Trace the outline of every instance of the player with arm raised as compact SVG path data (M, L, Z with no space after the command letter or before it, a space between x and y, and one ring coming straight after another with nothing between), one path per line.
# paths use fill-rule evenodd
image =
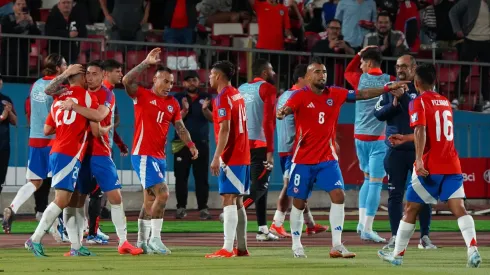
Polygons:
M181 139L189 148L194 160L198 157L198 152L181 118L179 103L174 97L169 95L174 83L174 77L171 70L159 65L153 78L153 86L151 90L136 85L136 78L151 65L157 65L160 61L161 48L154 48L143 62L134 68L123 77L123 82L126 92L134 100L135 118L135 132L131 159L133 167L137 174L144 189L144 204L141 210L138 222L139 229L137 246L143 249L145 253L155 252L161 254L171 254L170 250L162 243L161 235L163 216L169 193L168 187L165 181L166 166L165 155L165 145L170 124L173 123L177 133ZM151 228L151 237L148 242L148 239Z
M307 200L310 196L314 185L329 193L332 202L330 210L330 222L332 230L332 248L329 253L331 258L351 258L357 256L353 253L348 251L340 241L344 223L344 183L337 159L338 159L335 146L336 127L340 109L344 102L369 99L379 96L385 92L384 90L371 92L361 91L357 93L354 91L336 87L325 87L326 79L326 67L318 61L312 61L308 67L306 75L307 86L293 94L282 108L277 111L277 119L283 119L286 115L294 114L296 126L296 137L287 194L293 198L293 204L290 217L293 256L302 258L306 257L303 247L300 240L303 226L303 213ZM396 83L392 87L397 89L404 84Z
M33 235L26 241L25 246L28 250L32 251L35 256L45 257L44 249L41 243L43 237L49 229L55 220L61 213L71 202L72 197L76 184L80 167L80 162L83 158L85 153L87 143L88 127L88 120L74 112L60 109L61 102L68 98L72 98L76 102L82 106L92 108L99 107L95 97L93 99L86 89L85 73L79 73L68 77L70 88L58 96L51 106L51 113L48 117L44 130L45 135L52 135L56 130L56 137L50 155L50 166L53 176L52 181L52 185L55 189L55 198L53 202L49 204L42 217ZM69 237L72 242L72 248L76 249L78 255L90 255L90 252L78 242L73 242L77 237L79 241L82 237L75 232ZM54 123L56 128L52 127Z
M401 265L406 248L415 228L416 217L424 204L437 204L438 200L446 202L457 221L467 247L467 267L479 267L482 260L477 248L475 225L472 216L467 213L464 204L465 197L462 172L459 158L454 143L454 125L451 104L447 98L433 91L436 81L436 68L431 64L424 64L416 67L415 78L415 86L420 96L410 102L409 108L411 125L415 133L407 136L403 140L413 140L415 144L416 156L412 177L412 184L408 186L406 196L407 202L403 218L400 223L396 236L394 252L378 251L378 256L384 260L394 265ZM398 139L391 138L392 142L398 144Z
M219 93L213 102L213 118L216 142L216 150L210 168L213 175L218 177L219 192L223 200L223 213L224 243L223 248L211 254L207 254L205 258L227 258L237 256L248 256L246 233L247 223L247 218L243 202L243 196L249 194L250 184L250 150L247 127L245 102L241 94L231 85L230 81L235 73L235 66L227 61L220 61L213 65L209 78L211 87L217 89ZM237 250L232 247L237 236Z

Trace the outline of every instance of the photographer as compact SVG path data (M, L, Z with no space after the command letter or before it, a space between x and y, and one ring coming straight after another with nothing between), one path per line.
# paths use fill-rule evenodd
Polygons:
M28 38L17 38L5 37L2 42L2 74L5 76L20 76L24 77L28 75L29 62L30 42ZM30 15L26 4L26 0L13 0L13 12L3 17L1 21L2 32L7 34L36 35L42 34L41 33Z

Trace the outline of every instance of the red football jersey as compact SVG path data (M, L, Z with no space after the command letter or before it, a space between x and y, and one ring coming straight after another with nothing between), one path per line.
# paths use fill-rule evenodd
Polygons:
M321 95L314 94L308 86L302 89L295 91L284 105L289 107L293 110L296 126L296 131L295 146L292 161L297 164L316 164L327 161L338 160L338 158L335 147L336 131L336 127L341 107L347 99L355 98L355 91L337 87L330 87L326 88Z
M89 128L89 121L84 117L78 114L74 111L60 110L59 107L62 101L71 98L76 103L81 106L96 109L98 106L98 102L96 97L92 95L82 87L75 86L68 89L68 90L57 97L51 107L51 115L56 124L56 137L52 148L51 153L60 153L66 155L75 157L82 161L84 155L87 143L87 139ZM45 124L51 125L49 115Z
M218 139L220 128L220 122L227 120L230 120L230 130L227 144L221 156L223 163L227 165L250 165L250 151L247 128L246 125L246 113L244 100L236 88L228 86L219 93L213 101L213 116L215 136L216 143L218 143Z
M423 159L425 167L431 174L461 174L462 172L459 158L454 143L454 126L452 109L449 100L445 97L433 91L428 91L411 101L409 106L410 120L410 126L414 128L419 125L426 126L426 143L424 151Z
M182 119L180 112L180 107L178 101L172 96L161 97L155 94L152 90L146 89L142 87L138 87L137 93L133 96L135 115L135 130L132 153L134 155L145 155L163 159L165 158L165 147L170 124Z
M96 97L99 103L104 105L110 109L108 114L100 123L101 126L107 126L111 124L112 113L114 109L115 103L115 97L112 91L107 88L103 86L98 90L90 93ZM109 132L105 135L97 138L92 135L89 136L89 142L87 150L88 154L95 156L111 156L111 148L109 145Z

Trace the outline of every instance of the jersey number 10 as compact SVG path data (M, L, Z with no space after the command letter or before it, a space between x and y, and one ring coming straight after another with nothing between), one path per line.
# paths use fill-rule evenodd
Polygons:
M62 124L66 125L70 125L71 124L75 121L77 114L75 111L71 110L72 111L64 110L64 111L60 109L58 108L56 111L56 112L54 117L56 121L56 125L59 126ZM60 120L58 120L58 115L63 111L63 117L62 121ZM60 106L62 102L61 101L57 101L54 106L54 107L58 107ZM72 99L74 103L78 104L78 99L76 98L71 98L71 101Z
M446 140L448 141L452 141L454 137L453 126L452 120L448 119L452 116L451 112L448 110L446 110L442 112L442 116L443 124L441 128L441 118L439 110L435 112L436 133L436 137L437 141L441 141L441 131L444 135Z

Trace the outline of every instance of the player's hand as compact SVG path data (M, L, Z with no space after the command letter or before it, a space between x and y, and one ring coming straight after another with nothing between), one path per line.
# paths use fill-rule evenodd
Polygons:
M154 48L147 56L144 62L149 65L153 65L156 64L160 62L160 57L161 49L159 48Z
M188 110L189 108L189 103L186 97L185 96L182 100L182 104L183 110Z
M207 98L203 101L202 108L203 110L208 109L209 109L210 103L211 102L209 98Z
M12 104L9 102L5 100L3 100L2 103L4 106L4 110L8 112L11 112L12 110Z
M398 98L395 96L393 101L393 105L394 107L398 106Z
M397 90L399 89L403 89L404 91L408 90L408 88L407 84L411 83L411 81L396 81L394 82L393 82L388 86L391 91Z
M426 177L430 174L429 173L424 167L424 163L423 160L417 158L414 164L417 175L421 176Z
M360 50L362 51L359 52L359 56L360 55L367 50L371 48L378 48L378 46L372 45L368 46L367 46Z
M268 152L267 155L266 161L263 162L264 166L266 169L267 170L271 171L273 169L274 161L272 152Z
M84 67L80 64L75 64L68 66L68 67L63 74L67 76L68 77L73 75L80 74L85 72Z
M286 115L285 108L283 107L279 109L276 114L277 119L282 120Z
M123 144L119 146L118 147L120 151L120 155L125 157L126 156L129 154L129 150L127 145L125 144Z
M197 148L195 146L193 146L190 148L189 149L192 156L192 160L193 160L197 159L199 154Z
M402 144L406 142L405 136L400 134L393 134L395 135L391 135L388 139L391 145L393 146L397 146Z
M405 92L405 90L401 88L400 89L392 90L390 92L395 98L396 101L397 99L397 98L401 97Z
M213 176L218 176L220 171L220 162L218 158L213 158L213 161L211 162L210 169Z
M72 110L74 105L75 105L75 102L70 98L69 98L66 100L61 102L61 104L59 108L59 109L64 110L68 110L68 111Z

